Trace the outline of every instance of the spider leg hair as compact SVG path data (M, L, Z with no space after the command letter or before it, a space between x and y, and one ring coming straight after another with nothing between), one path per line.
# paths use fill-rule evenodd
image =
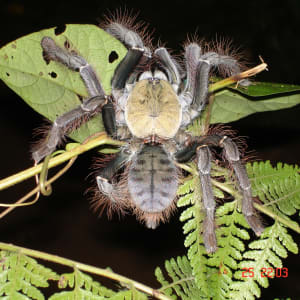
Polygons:
M203 234L204 244L206 249L208 253L212 253L216 251L217 247L217 243L215 231L215 224L214 220L215 208L215 201L213 193L211 180L210 176L211 166L211 154L208 146L204 145L198 147L196 152L197 154L197 160L198 160L197 164L202 190L203 207L205 212L205 216L203 224Z

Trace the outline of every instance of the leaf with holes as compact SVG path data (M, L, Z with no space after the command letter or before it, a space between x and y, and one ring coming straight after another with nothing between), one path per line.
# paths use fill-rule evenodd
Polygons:
M68 48L75 51L86 59L93 67L106 93L110 93L111 89L110 82L115 69L125 55L127 50L119 41L98 27L93 25L82 25L72 24L66 26L64 32L58 33L55 27L27 35L12 42L0 49L0 78L13 90L21 97L36 111L52 121L58 116L80 105L82 98L87 97L87 92L78 72L72 71L60 64L54 61L48 62L43 58L43 52L40 44L41 40L44 36L49 36L61 47ZM103 131L103 124L99 115L88 122L70 135L76 141L81 142L96 132Z

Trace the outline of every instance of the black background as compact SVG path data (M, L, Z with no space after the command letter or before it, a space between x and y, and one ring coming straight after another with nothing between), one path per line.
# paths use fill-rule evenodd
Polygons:
M258 75L256 80L300 84L299 71L300 64L299 49L300 2L296 0L276 1L206 1L131 1L47 1L40 2L26 1L1 1L0 5L0 46L29 33L66 23L97 24L103 14L118 8L133 10L140 13L138 19L151 24L150 28L155 28L154 39L164 41L168 47L179 53L188 34L212 39L217 36L233 38L234 44L245 48L253 64L258 63L258 55L262 56L269 66L269 72ZM109 266L116 272L149 285L156 286L153 273L157 265L162 266L165 259L184 254L183 236L177 213L171 220L154 231L146 229L131 216L126 216L119 221L116 216L110 221L104 216L98 218L90 209L90 205L84 192L89 188L90 181L87 177L91 171L90 166L95 153L87 153L78 159L74 167L60 180L53 185L54 192L49 198L42 198L33 206L15 209L0 222L1 240L26 247L48 252L100 267ZM300 163L299 120L300 106L285 110L256 114L231 124L243 136L247 136L248 150L256 150L258 159L271 160L274 164L280 161L291 164ZM30 146L33 140L32 131L43 123L43 118L35 113L16 95L0 81L1 120L0 131L1 140L0 175L3 178L31 166L30 153ZM270 289L263 290L261 299L270 299L289 296L293 299L300 299L299 272L300 266L298 256L290 254L286 264L289 269L289 278L272 280ZM13 202L34 186L34 182L30 181L11 188L7 191L1 192L1 201Z

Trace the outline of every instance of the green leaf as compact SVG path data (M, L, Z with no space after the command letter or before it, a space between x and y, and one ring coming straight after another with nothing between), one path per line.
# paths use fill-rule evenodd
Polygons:
M300 87L299 85L295 85L278 83L256 82L251 82L251 84L247 87L239 85L236 87L230 87L230 89L234 91L238 91L243 94L248 96L257 97L267 96L286 93L296 92L300 92Z
M86 59L93 67L106 93L110 94L111 90L110 82L116 67L125 55L127 50L119 41L98 27L93 25L80 25L72 24L66 26L65 31L57 36L55 33L55 28L51 28L27 35L12 42L0 49L0 77L4 82L30 105L36 111L52 121L58 116L76 107L81 103L80 99L88 97L87 92L78 72L71 71L65 66L57 62L51 61L47 64L42 54L42 49L40 44L41 40L44 36L49 36L60 46L64 48L66 42L70 45L70 49L75 51ZM91 135L99 131L103 131L102 118L98 115L82 126L76 131L70 135L76 141L81 142ZM114 51L118 58L112 62L110 62L109 56Z
M171 280L170 284L167 279L166 279L161 269L158 266L155 271L155 276L162 286L159 290L173 299L177 299L176 295L180 297L179 299L185 300L194 299L208 299L203 293L197 286L195 282L192 269L189 261L186 256L182 257L177 257L177 260L173 259L165 261L165 268L167 273Z
M211 116L211 124L220 123L226 123L238 120L247 116L254 113L267 111L271 111L283 109L292 107L300 103L300 92L293 94L282 94L277 96L271 95L262 99L256 99L243 95L239 93L228 90L225 90L217 93L213 104Z
M254 196L258 196L263 203L271 209L278 215L286 217L286 215L290 216L296 213L300 208L300 180L299 167L280 163L278 163L276 167L272 167L271 162L267 161L265 162L256 162L252 164L247 164L247 169L252 186Z
M282 258L287 258L287 253L286 249L296 254L298 250L296 243L292 239L292 237L288 234L286 230L277 220L273 225L265 229L259 240L257 240L249 244L250 249L243 254L243 261L240 262L238 266L239 270L235 272L234 277L240 281L233 282L230 293L231 299L238 299L242 300L255 299L253 296L260 297L260 286L265 288L269 286L269 278L262 275L261 271L268 268L274 269L277 268L282 268ZM245 267L248 271L250 267L253 272L251 276L246 271L246 276L243 276L242 271ZM287 243L283 241L288 241Z

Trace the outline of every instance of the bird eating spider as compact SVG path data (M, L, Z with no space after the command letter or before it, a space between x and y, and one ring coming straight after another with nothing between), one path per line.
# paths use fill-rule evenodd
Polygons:
M41 41L44 58L52 63L59 63L74 71L79 73L89 95L79 106L58 117L53 123L46 139L35 148L32 155L36 163L54 151L64 136L97 114L101 113L106 133L114 138L125 142L118 154L106 163L105 167L99 169L96 178L98 190L110 201L113 206L132 210L148 228L156 228L160 222L167 218L175 206L176 193L179 183L180 171L176 163L196 162L202 190L202 205L205 215L203 226L203 239L207 252L214 252L217 248L214 219L216 205L212 188L211 177L212 147L222 148L226 158L234 171L242 196L242 211L249 225L258 236L262 233L263 227L254 209L250 183L237 146L230 137L217 134L201 136L193 136L185 129L202 114L209 96L209 81L213 70L221 68L227 75L234 75L241 72L241 66L237 59L225 52L206 49L196 42L189 42L185 44L183 57L180 62L172 56L166 48L160 47L154 49L149 38L133 24L133 21L125 17L111 20L104 25L104 30L124 44L129 51L116 68L111 83L112 89L111 96L105 93L93 67L77 52L58 46L52 38L45 36ZM121 178L114 175L122 171Z

